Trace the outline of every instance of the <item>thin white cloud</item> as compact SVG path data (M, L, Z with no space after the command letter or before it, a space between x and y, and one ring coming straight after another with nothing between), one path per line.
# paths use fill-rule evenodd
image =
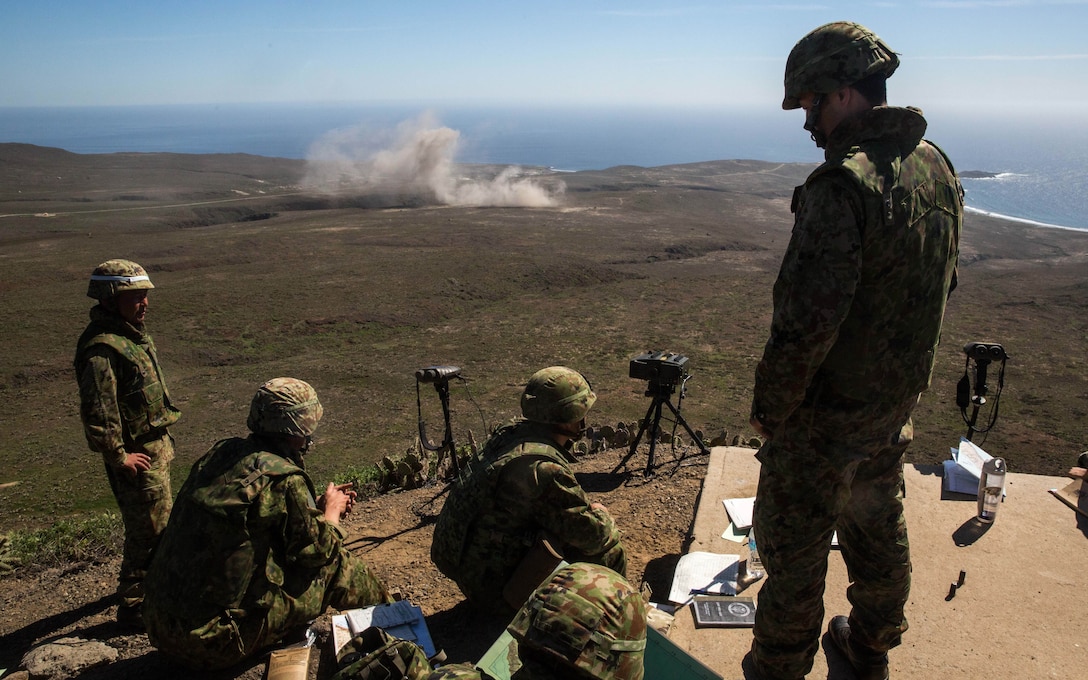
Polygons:
M1034 55L971 55L949 56L926 56L912 57L912 59L923 60L939 60L943 61L952 60L977 61L1072 61L1088 59L1088 53L1076 54Z
M1088 5L1088 0L937 0L921 3L922 6L946 9L971 9L1005 7L1067 6L1074 5Z
M693 14L700 14L706 12L709 8L702 6L694 7L680 7L664 9L644 10L602 10L595 13L604 16L609 16L633 18L653 18L675 16L681 16Z

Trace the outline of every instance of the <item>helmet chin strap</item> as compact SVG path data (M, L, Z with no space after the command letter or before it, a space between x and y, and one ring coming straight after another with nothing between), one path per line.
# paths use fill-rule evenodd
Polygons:
M577 442L583 438L587 428L585 418L583 418L577 423L572 425L571 423L558 424L554 426L555 430L569 439L569 443Z
M810 136L818 148L825 148L827 140L827 136L818 130L819 118L820 117L823 94L816 94L813 99L811 106L807 109L804 129L810 132Z

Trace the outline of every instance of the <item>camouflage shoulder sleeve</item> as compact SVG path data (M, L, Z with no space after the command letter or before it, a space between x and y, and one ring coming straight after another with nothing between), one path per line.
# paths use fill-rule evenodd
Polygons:
M862 238L863 208L859 191L843 172L824 172L807 183L797 206L794 229L774 287L774 308L770 335L756 371L752 412L772 433L802 402L815 374L837 337L839 327L849 312L860 274Z
M269 504L270 516L282 512L284 537L288 562L308 568L316 568L332 562L336 559L344 537L342 530L325 519L323 514L317 507L309 485L301 473L280 478L261 494L262 512L264 516L265 504Z
M118 398L118 380L111 358L111 351L103 346L95 346L89 349L81 364L82 369L77 376L80 396L80 412L85 436L91 450L101 454L107 464L116 467L124 462L126 455L123 437L123 427Z
M532 503L532 510L540 525L547 533L560 539L562 543L588 555L597 555L602 553L612 544L616 529L613 519L606 511L592 508L588 498L571 471L566 466L550 461L539 461L532 465L538 493Z

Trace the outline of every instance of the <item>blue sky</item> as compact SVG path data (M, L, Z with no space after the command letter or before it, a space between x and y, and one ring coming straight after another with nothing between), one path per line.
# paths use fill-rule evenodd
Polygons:
M829 21L848 19L868 25L902 56L902 65L890 84L890 102L934 108L1088 113L1088 0L933 0L873 2L708 2L685 4L636 0L549 0L545 2L384 0L126 2L69 0L4 1L0 33L0 61L5 67L0 106L109 105L255 102L391 102L433 105L595 105L776 108L780 104L783 65L791 46L810 29Z

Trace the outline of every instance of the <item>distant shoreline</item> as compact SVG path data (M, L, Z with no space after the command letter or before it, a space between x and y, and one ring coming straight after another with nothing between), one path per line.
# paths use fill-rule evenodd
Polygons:
M982 215L993 218L1045 228L1058 229L1080 232L1088 232L1088 229L1047 223L1024 218L1020 218L1003 214L980 209L969 206L965 206L965 211L970 213Z

